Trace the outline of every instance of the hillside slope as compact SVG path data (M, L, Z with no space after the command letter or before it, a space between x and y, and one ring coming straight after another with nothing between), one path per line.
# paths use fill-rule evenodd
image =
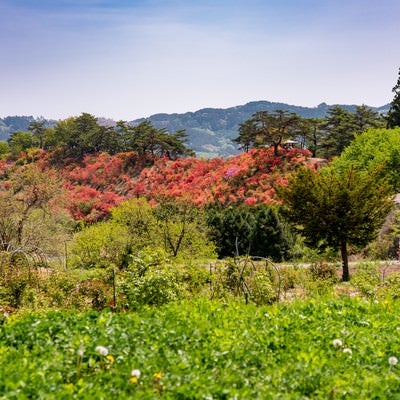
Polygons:
M205 108L194 112L166 114L162 113L153 115L147 118L141 118L129 122L133 124L149 119L157 129L165 128L170 132L184 129L188 134L188 146L196 152L197 156L210 158L237 154L236 144L232 142L233 138L237 137L239 124L250 118L256 111L267 111L286 110L295 113L304 118L320 118L325 116L332 105L322 103L316 107L305 107L276 102L262 101L254 101L246 104L224 109L214 108ZM0 120L0 140L7 140L11 133L17 131L26 131L31 121L44 120L43 116L37 119L31 116L9 116ZM387 113L390 103L380 107L370 107L380 113ZM99 118L99 123L109 126L115 124L114 120L103 118ZM354 112L357 105L339 105L344 109ZM57 121L51 120L46 120L46 126L51 126Z

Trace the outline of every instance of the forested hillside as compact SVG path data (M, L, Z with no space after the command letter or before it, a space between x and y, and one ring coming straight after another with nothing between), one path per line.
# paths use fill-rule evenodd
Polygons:
M155 127L159 128L164 127L171 132L181 129L185 129L189 137L188 144L198 155L204 155L208 157L223 156L232 155L237 153L237 147L231 142L238 134L239 124L252 117L256 112L263 111L273 112L277 110L282 110L294 113L303 118L325 118L332 105L322 103L316 107L305 107L276 102L262 101L254 101L244 105L223 109L207 108L192 112L181 114L156 114L149 117ZM379 107L369 107L374 111L381 113L386 113L389 108L389 104ZM355 112L357 105L338 105L343 109L350 112ZM141 119L133 121L134 123L142 121Z
M187 145L193 149L198 156L212 157L227 156L237 154L237 145L231 141L238 135L239 125L256 113L262 111L273 112L281 110L297 114L300 118L317 119L326 117L332 106L322 103L316 107L304 107L275 102L263 101L254 101L246 104L224 109L208 108L182 114L156 114L149 117L130 121L129 124L136 125L148 118L157 129L165 128L170 133L184 129L188 136ZM32 121L44 122L46 126L54 126L56 121L42 118L35 118L31 116L14 116L0 119L0 140L7 140L11 133L18 131L27 131ZM104 118L98 118L99 124L109 127L116 126L116 121ZM381 107L368 107L380 114L386 114L390 105L385 105ZM354 113L357 105L339 105L342 109Z

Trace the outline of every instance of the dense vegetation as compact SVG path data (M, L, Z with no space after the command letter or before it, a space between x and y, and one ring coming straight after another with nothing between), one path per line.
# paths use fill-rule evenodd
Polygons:
M305 398L394 398L399 390L397 367L400 348L396 336L400 281L397 262L399 245L399 212L392 201L398 187L400 129L396 123L396 96L387 120L366 107L357 107L352 112L333 106L324 120L306 119L283 110L260 110L242 122L236 142L245 152L229 158L198 159L193 156L184 131L170 133L147 120L133 126L123 121L107 127L89 113L47 126L44 121L30 120L28 131L16 131L0 147L0 357L0 396L7 398L202 398ZM357 255L357 263L350 266L349 255ZM339 269L339 252L342 260L342 282ZM315 159L316 154L328 159Z
M185 130L188 136L188 146L194 150L198 156L204 156L209 158L218 157L225 157L237 154L237 146L231 140L237 137L240 124L249 119L257 112L264 111L272 113L276 110L284 110L297 115L302 118L310 120L321 121L327 116L332 107L324 103L312 108L265 101L257 101L240 106L224 109L215 109L209 108L183 114L158 114L151 116L147 119L157 129L165 129L169 132L175 132ZM26 132L33 121L44 122L46 127L51 127L55 125L56 121L30 117L15 117L0 118L0 140L6 141L12 133L17 131ZM379 107L370 107L371 110L380 114L387 114L390 104ZM98 118L99 124L108 127L116 126L117 122L108 119ZM340 108L351 113L356 112L356 105L341 105ZM133 126L145 121L144 118L128 122Z
M7 323L0 332L1 354L0 392L9 399L37 398L56 399L85 399L117 397L123 399L210 399L244 398L249 399L325 399L396 398L400 388L397 360L400 350L398 337L399 315L399 304L368 303L357 299L320 300L277 307L258 307L234 303L224 306L217 302L199 300L144 310L135 314L90 313L79 315L69 313L53 312L46 315L32 315Z

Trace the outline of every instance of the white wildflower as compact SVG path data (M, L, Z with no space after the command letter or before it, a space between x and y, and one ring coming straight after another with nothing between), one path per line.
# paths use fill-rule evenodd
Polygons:
M343 345L343 344L342 340L338 339L334 339L333 342L332 341L334 347L342 347Z
M77 352L78 356L81 357L84 355L85 351L83 348L79 348Z
M95 349L98 354L102 356L107 356L108 354L108 349L106 347L102 346L99 345L98 347L97 345Z
M131 372L131 376L134 377L139 378L141 375L141 373L139 369L133 369Z
M352 350L349 348L344 348L343 351L343 353L347 354L352 355Z
M398 361L397 357L392 356L391 358L390 356L388 360L389 364L389 365L393 366L397 365Z

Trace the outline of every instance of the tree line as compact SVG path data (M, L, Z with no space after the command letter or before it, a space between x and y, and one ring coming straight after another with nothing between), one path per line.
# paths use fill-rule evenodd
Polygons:
M64 148L66 157L81 157L86 154L106 152L112 155L122 152L136 151L140 154L148 153L153 156L166 157L170 159L175 159L180 156L194 155L193 151L186 146L187 134L183 129L173 133L169 133L164 129L156 129L150 121L146 120L134 126L130 125L124 121L117 122L116 126L104 126L99 124L96 117L87 113L83 113L78 117L73 117L57 122L54 127L46 127L45 121L31 121L27 132L17 131L12 133L7 142L2 142L0 146L0 154L10 153L15 156L31 148L38 148L50 151L60 147Z
M239 135L234 140L244 152L254 148L269 146L273 147L276 155L287 140L294 140L303 148L310 150L313 156L327 158L339 155L350 143L356 135L371 127L376 128L386 126L386 118L366 106L356 106L356 111L353 113L339 106L334 106L329 109L326 118L302 118L295 113L282 110L277 110L273 112L263 111L257 112L249 119L239 125Z
M329 109L326 118L302 118L295 113L279 109L274 112L262 111L257 112L249 119L239 125L239 136L232 140L237 143L240 149L246 152L253 148L269 146L274 148L275 155L278 155L279 148L284 145L286 140L296 140L302 148L309 149L314 157L329 158L340 155L355 137L369 128L394 128L400 126L400 68L399 75L396 85L392 89L394 97L387 115L380 114L364 105L356 107L355 113L353 113L339 106L334 106Z

